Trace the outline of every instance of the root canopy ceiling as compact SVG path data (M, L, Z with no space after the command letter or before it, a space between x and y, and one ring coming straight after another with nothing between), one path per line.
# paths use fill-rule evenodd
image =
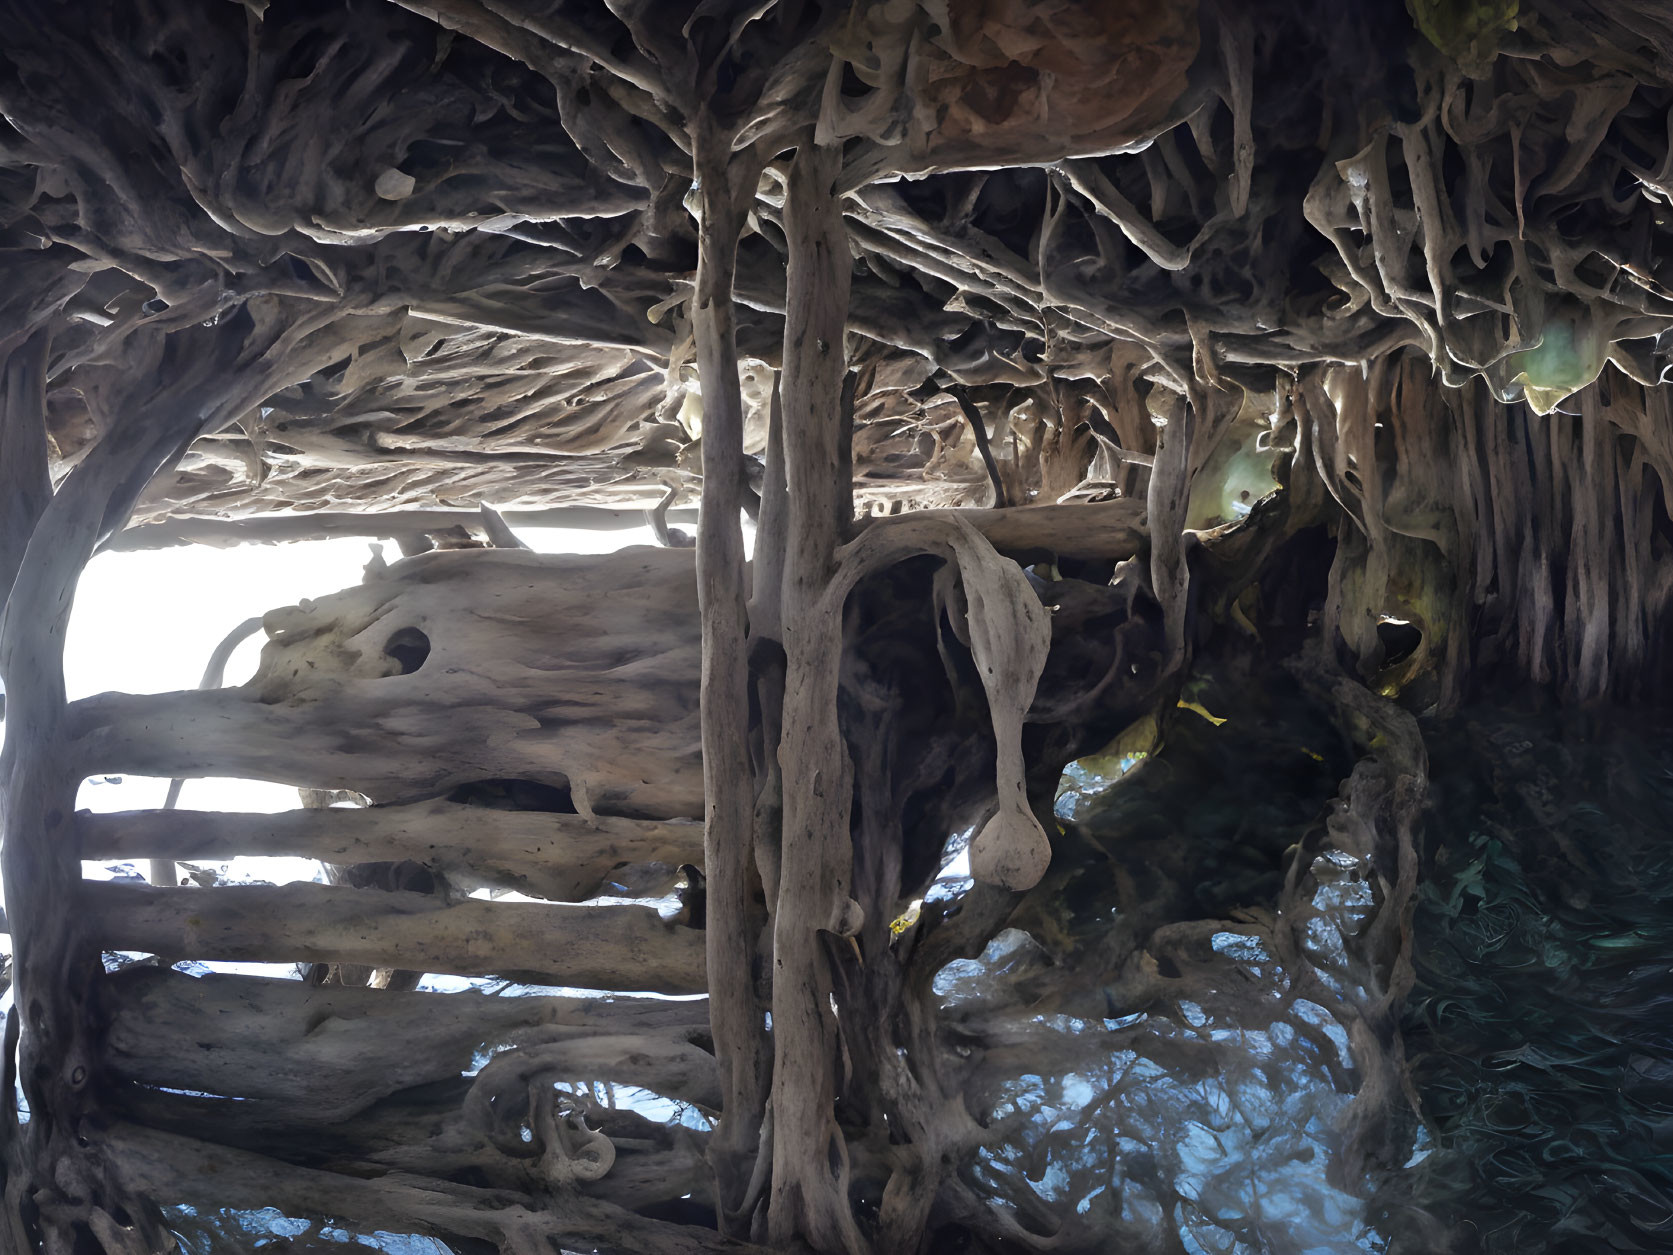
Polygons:
M1287 1249L1368 1240L1368 1197L1395 1247L1477 1249L1400 1171L1414 1142L1495 1110L1418 1092L1479 1071L1438 987L1480 930L1468 892L1499 909L1535 860L1585 859L1564 841L1423 843L1432 746L1458 755L1456 712L1509 689L1564 708L1664 698L1673 589L1673 12L1651 0L1120 0L561 2L557 0L151 0L88 6L0 3L0 669L5 684L4 873L17 956L7 1056L29 1117L0 1120L0 1253L136 1255L226 1242L263 1207L322 1250L330 1217L480 1252L934 1251ZM397 536L360 587L267 614L261 673L243 687L64 702L61 641L80 569L97 546ZM303 805L282 817L73 812L83 775L240 773L297 785ZM662 547L555 560L519 548L521 521L636 522L643 510ZM172 860L244 852L320 858L330 884L178 886ZM154 860L156 885L82 883L81 856ZM308 982L195 972L191 960L303 962ZM1584 1233L1602 1242L1665 1229L1622 1202ZM1290 1173L1291 1209L1239 1193L1262 1172ZM438 972L531 994L437 993ZM1633 1087L1658 1086L1662 1062L1638 1052ZM1411 1066L1407 1036L1455 1053ZM702 502L695 541L668 518ZM101 952L151 956L107 973Z

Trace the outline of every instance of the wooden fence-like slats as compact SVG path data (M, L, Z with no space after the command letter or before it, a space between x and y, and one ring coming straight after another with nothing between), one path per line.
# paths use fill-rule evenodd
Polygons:
M297 856L341 865L409 859L423 863L460 888L499 887L561 901L575 901L602 893L611 870L624 863L701 863L703 832L700 825L598 817L590 821L573 814L495 810L436 801L401 806L296 810L271 814L156 810L77 816L84 859L222 860L240 856Z
M280 886L224 886L207 889L177 889L111 882L85 882L76 907L83 912L97 944L107 949L144 951L172 958L272 962L330 962L468 975L532 974L555 986L692 995L706 991L703 932L665 923L652 908L463 900L449 904L438 896L401 891L386 892L302 883Z

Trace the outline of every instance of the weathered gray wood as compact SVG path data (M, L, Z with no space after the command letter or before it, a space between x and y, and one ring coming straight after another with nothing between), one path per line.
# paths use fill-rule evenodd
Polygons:
M103 1160L114 1179L136 1196L185 1200L204 1209L232 1208L251 1211L274 1206L286 1214L331 1218L352 1217L358 1228L480 1238L520 1255L553 1248L595 1250L628 1255L766 1255L764 1249L730 1241L710 1231L649 1220L621 1208L568 1190L539 1200L510 1191L478 1189L401 1173L366 1181L336 1173L296 1167L271 1158L129 1124L117 1124L102 1130L89 1130L89 1154Z
M199 690L217 689L222 686L226 665L235 649L246 639L262 628L261 618L251 618L238 625L221 640L212 652L198 685ZM151 859L148 877L150 883L158 885L178 885L177 871L171 858ZM163 806L164 811L176 810L185 782L183 778L174 778L170 783Z
M584 1035L566 1034L554 1041L528 1043L495 1055L481 1070L466 1106L468 1116L473 1108L486 1118L490 1096L502 1092L515 1092L543 1080L567 1083L592 1082L632 1085L715 1112L722 1098L714 1056L688 1041L668 1036L605 1033Z
M988 475L993 491L993 506L1004 509L1008 503L1004 484L990 447L985 418L980 409L968 396L964 389L955 389L953 394L971 429L978 451Z
M725 1093L724 1114L711 1145L725 1211L735 1206L746 1179L741 1160L756 1149L765 1096L766 1048L762 1010L756 1002L754 973L756 929L750 928L755 780L749 757L750 726L745 564L739 515L742 503L744 418L740 385L733 287L739 236L747 207L754 201L761 160L753 149L732 154L733 134L704 109L693 125L693 157L701 201L697 283L691 314L704 400L702 509L697 538L698 591L701 620L701 723L705 802L705 865L709 878L707 936L712 1030Z
M78 766L85 774L119 771L165 776L221 775L361 791L382 802L431 796L470 780L515 777L571 786L578 809L666 819L702 813L698 717L699 639L694 565L688 550L636 548L603 557L540 555L511 550L436 552L405 559L372 582L266 618L271 639L257 677L241 689L141 696L105 695L76 703ZM1026 507L1006 511L926 512L873 521L865 532L915 526L914 520L965 517L1003 551L1069 552L1051 536L1078 535L1073 548L1090 555L1126 558L1143 546L1134 502L1118 501L1099 506ZM431 651L418 671L403 676L383 646L405 627L424 632Z
M965 523L965 514L880 521L845 548L830 466L842 464L840 445L850 438L840 402L849 265L833 186L841 165L832 152L804 144L790 169L784 219L790 252L783 390L787 422L785 453L790 505L783 602L786 678L780 760L785 798L781 871L774 925L774 1134L768 1238L782 1246L800 1237L822 1253L866 1250L848 1198L848 1141L835 1120L841 1009L824 933L853 936L865 921L850 892L855 853L849 823L853 770L836 716L846 595L864 574L912 552L937 552L956 561L967 610L960 618L992 707L998 751L996 780L999 812L971 845L976 875L1022 889L1034 884L1051 852L1024 794L1021 725L1050 645L1050 618L1017 569ZM908 1162L888 1183L880 1224L895 1240L914 1241L946 1165ZM935 1128L937 1144L951 1148L957 1139Z
M113 1014L104 1044L113 1074L146 1085L255 1100L253 1114L291 1124L341 1122L382 1098L412 1086L456 1078L498 1047L550 1040L553 1033L688 1037L708 1026L704 1001L639 998L501 997L475 992L407 993L221 973L195 978L166 968L131 967L109 977L106 995Z
M800 1237L822 1252L863 1250L848 1198L847 1144L835 1121L836 1023L831 1008L832 983L822 932L852 935L862 923L849 893L853 854L848 822L852 771L836 716L842 620L825 602L843 535L831 468L844 462L838 446L850 440L841 405L850 264L834 184L841 167L840 151L803 142L789 170L784 222L789 248L783 391L789 512L781 608L786 670L782 739L778 749L784 795L782 859L774 924L772 1184L766 1224L769 1242L784 1248Z
M889 517L862 519L858 526L865 531L908 524L913 520L957 517L969 523L1001 554L1020 557L1033 555L1091 559L1124 559L1146 551L1149 546L1144 503L1134 498L1118 498L1110 501L1076 504L1047 504L987 510L922 510Z
M46 369L50 334L45 327L38 329L0 358L0 610L4 607L25 552L29 537L52 495L49 471L45 406Z
M166 776L214 775L273 780L302 787L354 789L381 803L417 800L478 780L516 778L569 787L577 810L663 818L700 816L703 795L698 723L699 636L693 558L688 550L638 547L603 556L545 555L510 549L436 551L404 559L363 585L265 616L269 640L256 676L241 689L139 696L108 694L75 704L85 774L116 771ZM414 671L389 651L399 632L422 659Z
M341 537L394 538L446 531L457 526L479 531L483 523L479 511L437 509L355 513L323 512L265 515L231 519L176 517L167 522L142 525L116 533L103 546L106 550L133 551L197 544L219 547L251 543L273 543ZM497 512L510 528L558 528L591 531L626 531L645 526L640 510L577 506ZM695 523L697 510L676 509L666 512L670 522ZM656 492L646 491L646 504L654 504Z
M86 882L77 898L95 942L106 948L235 961L349 963L467 975L537 973L555 984L581 988L690 994L706 990L701 931L664 923L652 908L633 906L582 906L467 900L449 905L436 896L400 891L384 892L303 883L280 886L220 886L210 889L175 889L111 882Z
M52 898L76 874L47 823L75 786L56 765L54 749L62 717L62 631L67 605L54 614L43 605L32 615L6 613L15 583L31 595L46 590L68 597L60 579L71 583L85 555L38 550L30 567L25 566L29 544L51 502L45 410L45 368L51 333L40 327L0 359L0 704L8 720L0 763L0 860L6 879L8 929L17 927L13 997L34 996L27 1018L32 1037L22 1048L20 1061L43 1060L42 1045L57 1037L61 1051L77 1056L63 1073L43 1062L41 1072L23 1080L31 1101L39 1101L43 1091L76 1103L80 1094L66 1083L74 1068L90 1061L72 1003L87 969L74 922L49 909ZM0 1224L0 1250L22 1252L30 1241L23 1224L22 1203L33 1183L50 1170L43 1160L64 1152L66 1131L75 1115L47 1116L22 1128L13 1101L0 1108L0 1159L8 1178ZM59 533L74 545L91 519L58 514ZM69 990L54 985L77 977ZM15 1044L8 1033L7 1057Z
M303 857L341 864L410 860L428 865L459 887L499 887L560 901L576 901L600 894L611 870L624 863L701 863L702 826L599 816L590 821L576 815L490 809L435 800L389 807L310 809L264 814L158 810L99 814L81 812L76 820L85 859L224 859L251 855Z
M408 510L391 512L279 514L230 519L179 517L164 523L140 525L115 534L102 547L107 550L134 551L198 544L219 547L250 543L276 543L336 537L399 538L462 527L474 531L482 526L478 510ZM1131 556L1147 547L1143 502L1131 497L1106 501L1061 505L1049 504L970 512L970 520L1000 552L1035 550L1054 552L1064 557L1117 558ZM632 530L646 525L643 511L594 507L553 507L545 510L500 510L500 517L512 528L561 528L590 531ZM697 522L698 510L681 508L666 511L667 522L690 526ZM860 519L858 527L889 525L886 518ZM655 505L661 489L646 494L647 509Z
M144 485L159 469L177 460L191 439L296 379L306 378L340 356L372 327L335 326L341 312L307 315L284 335L258 335L250 344L222 332L205 338L187 366L149 391L143 383L130 412L100 440L49 501L29 537L0 625L0 670L9 698L4 752L0 756L0 864L4 871L7 913L14 932L17 1005L22 1013L19 1074L31 1108L27 1164L8 1184L5 1240L15 1245L24 1193L31 1190L49 1250L70 1250L77 1224L112 1228L107 1207L122 1210L135 1200L116 1193L79 1134L101 1058L85 1012L91 985L100 973L90 919L73 907L80 878L76 850L66 838L79 778L65 744L70 734L65 698L62 642L77 580L102 533L122 525ZM127 1252L164 1239L144 1217L141 1233L107 1240L107 1250ZM63 1195L79 1201L60 1206Z

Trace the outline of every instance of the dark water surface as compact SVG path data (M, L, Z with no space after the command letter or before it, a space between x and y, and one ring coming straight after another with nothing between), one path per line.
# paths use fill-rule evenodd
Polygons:
M1673 723L1627 711L1568 716L1500 708L1471 711L1442 728L1425 729L1431 759L1431 801L1425 837L1424 880L1414 921L1417 984L1407 1004L1404 1032L1413 1081L1434 1135L1431 1154L1404 1178L1389 1182L1380 1202L1410 1201L1417 1213L1392 1211L1385 1221L1399 1251L1520 1252L1673 1251Z

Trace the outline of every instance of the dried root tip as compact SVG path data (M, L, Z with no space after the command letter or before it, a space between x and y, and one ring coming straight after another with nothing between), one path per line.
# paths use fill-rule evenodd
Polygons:
M827 930L841 937L852 937L858 935L864 925L865 915L863 907L852 898L844 898L842 902L833 912L833 918Z
M1031 812L1002 808L983 827L970 846L971 875L979 881L1016 891L1031 889L1043 876L1051 860L1051 842Z

